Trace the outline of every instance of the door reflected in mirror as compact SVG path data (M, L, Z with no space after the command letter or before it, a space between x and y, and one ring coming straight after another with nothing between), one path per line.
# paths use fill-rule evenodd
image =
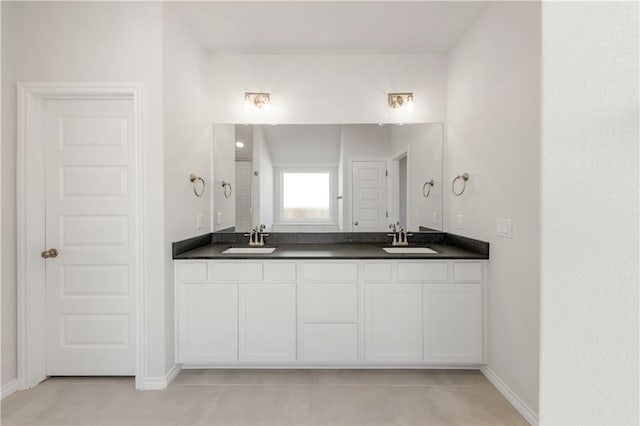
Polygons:
M399 225L410 231L442 230L443 195L443 127L441 123L420 123L400 125L354 124L299 125L258 125L214 124L213 131L212 166L213 172L214 231L246 232L255 225L264 224L269 232L387 232L391 224ZM231 182L235 194L227 200L222 192L221 181ZM424 185L432 181L427 192Z

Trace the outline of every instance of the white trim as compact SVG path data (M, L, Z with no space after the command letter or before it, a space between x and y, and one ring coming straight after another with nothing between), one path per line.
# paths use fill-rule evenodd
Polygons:
M136 192L133 198L136 205L138 281L136 287L136 388L140 389L146 369L145 350L145 324L146 320L145 303L145 249L146 245L144 229L144 178L146 145L144 131L145 119L142 106L142 85L135 83L35 83L17 83L17 275L17 295L18 369L17 386L20 390L31 388L46 378L46 360L43 327L45 320L45 310L42 305L45 299L44 286L38 284L44 281L43 266L31 267L27 253L36 238L45 238L41 228L35 229L28 223L27 212L44 206L36 206L27 202L27 189L33 185L27 172L34 161L28 148L32 135L30 131L31 122L26 121L38 118L39 104L42 99L67 99L90 98L114 99L123 98L133 100L137 123L135 130L137 182Z
M209 154L209 180L212 184L208 185L208 189L210 214L210 233L216 232L215 210L217 206L215 204L214 187L213 182L215 182L214 155L215 155L214 142L214 128L215 124L208 126ZM252 177L251 185L253 185L254 167L252 158L251 179ZM251 200L252 210L253 212L253 194L252 196ZM251 195L253 192L253 187L251 187ZM253 215L252 220L253 222Z
M272 167L291 168L305 168L309 167L311 168L315 167L320 168L334 168L334 169L338 168L339 164L332 162L304 163L293 163L286 162L282 163L272 163ZM239 161L253 161L251 160L236 160Z
M407 165L406 172L407 193L406 196L406 221L405 228L410 231L409 222L410 203L409 196L409 145L391 155L389 161L389 170L388 193L389 194L387 203L389 214L389 223L395 223L399 222L399 170L399 162L402 158L406 158Z
M143 95L143 85L135 85L132 90L135 111L137 123L135 139L137 143L136 160L137 188L136 192L137 206L138 258L138 281L136 289L136 335L137 339L136 346L136 364L135 389L142 389L142 379L146 373L146 325L147 321L146 310L146 261L145 206L145 199L146 139L144 132L144 126L146 119L142 103Z
M18 385L18 383L17 378L1 386L1 395L0 399L4 399L11 395L12 394L17 391Z
M163 390L167 388L174 380L177 376L182 368L181 364L175 364L164 376L154 377L145 377L142 389L147 390Z
M242 363L244 364L232 363L190 363L186 365L182 365L181 369L187 370L196 369L221 369L244 370L263 369L274 370L320 370L333 369L342 370L346 369L351 370L405 370L409 369L416 370L445 370L449 369L458 370L480 370L479 364L416 364L412 363L402 364L361 364L310 364L288 363L277 364L259 363Z
M480 370L485 376L496 388L526 420L532 426L538 425L538 417L536 413L492 370L487 366L482 366Z

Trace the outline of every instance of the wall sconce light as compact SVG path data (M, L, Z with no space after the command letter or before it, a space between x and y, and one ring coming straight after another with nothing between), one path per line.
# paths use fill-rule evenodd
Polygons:
M245 92L244 99L246 108L252 106L257 109L262 109L267 110L269 106L270 102L270 93L253 92Z
M388 105L395 110L399 110L406 106L407 110L411 111L413 107L414 96L412 92L405 93L388 93Z

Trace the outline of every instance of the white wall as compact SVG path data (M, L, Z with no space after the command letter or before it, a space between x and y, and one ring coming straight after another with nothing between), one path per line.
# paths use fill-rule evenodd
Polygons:
M492 2L454 47L448 58L447 145L444 186L449 189L454 175L467 172L471 175L463 196L456 197L447 189L445 231L491 242L491 260L489 266L488 309L488 366L514 393L529 410L530 417L534 417L538 407L539 299L539 263L540 99L540 4L536 2ZM495 237L496 218L507 218L513 220L513 239ZM456 229L457 214L464 214L464 230Z
M16 377L16 124L16 83L20 81L51 82L134 82L143 84L144 127L142 131L146 141L144 202L146 210L143 221L146 238L145 271L147 282L147 326L148 340L146 365L148 376L160 376L166 373L165 314L165 271L162 266L169 253L164 236L162 97L162 53L160 41L162 37L162 6L158 3L100 3L2 2L2 211L2 384Z
M407 164L409 173L407 177L408 191L407 218L408 224L407 229L417 231L422 226L437 229L442 229L443 211L443 189L449 187L442 182L443 168L443 152L444 142L443 125L439 123L422 123L409 126L390 126L390 154L393 156L400 152L408 150L408 159ZM423 195L423 183L434 179L434 185L426 199ZM434 211L436 215L435 224L432 219Z
M214 121L224 123L244 123L248 122L304 124L361 123L395 122L395 117L388 117L387 93L397 91L412 91L416 94L412 122L443 122L445 118L446 99L446 57L442 55L212 55L210 64L211 92ZM245 112L243 96L246 91L266 91L271 93L270 115Z
M262 132L257 132L260 142L258 146L259 152L259 157L257 169L259 172L259 195L260 199L259 204L259 219L254 225L264 224L267 230L271 230L274 222L274 170L268 143ZM254 138L256 138L256 134L254 131Z
M235 126L232 124L217 124L213 126L213 141L212 145L213 167L213 179L211 183L211 190L213 194L213 231L219 231L235 226ZM232 186L230 198L226 198L224 194L224 189L221 181L230 182ZM218 224L218 214L222 218Z
M398 214L397 221L401 227L403 227L406 229L410 229L407 225L407 202L408 176L408 167L407 169L408 160L406 156L403 156L398 162L398 200L399 204L398 209Z
M637 2L589 2L567 3L543 2L542 7L543 90L542 115L542 228L540 422L544 424L639 424L639 276L638 267L639 245L638 150L639 130L639 6Z
M236 147L235 154L236 161L241 160L253 160L253 125L235 125L235 140L241 142L245 145L242 148Z
M189 177L191 173L202 176L209 185L211 139L210 106L208 99L207 77L208 73L208 56L184 24L175 9L175 3L168 2L163 5L163 36L162 40L163 54L162 76L163 80L163 105L164 155L166 159L164 167L165 221L165 246L170 247L171 243L205 233L210 231L211 204L210 191L205 190L201 198L195 196ZM166 366L167 370L173 366L173 299L173 262L170 257L165 257L165 273L167 278L166 295ZM202 215L202 227L197 227L197 215Z

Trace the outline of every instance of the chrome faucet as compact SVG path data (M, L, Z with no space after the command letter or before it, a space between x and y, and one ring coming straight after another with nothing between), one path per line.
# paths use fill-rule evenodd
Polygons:
M399 231L399 238L398 245L403 246L408 246L409 242L408 241L408 237L414 235L410 233L408 233L402 226Z
M393 236L392 246L408 246L408 237L414 234L409 233L401 226L398 228L395 223L388 226L394 232L387 235L389 236Z
M264 244L264 238L265 236L269 236L271 234L264 233L265 228L266 228L264 224L261 224L258 231L257 235L258 239L258 244L256 245L263 246Z
M395 223L393 223L389 225L390 230L391 228L392 233L386 235L391 236L393 236L393 240L392 244L393 246L397 246L398 244L398 236L397 227Z
M264 237L270 235L265 233L264 234L265 226L266 225L262 224L259 226L254 226L248 234L244 234L244 236L249 236L249 246L264 246Z

